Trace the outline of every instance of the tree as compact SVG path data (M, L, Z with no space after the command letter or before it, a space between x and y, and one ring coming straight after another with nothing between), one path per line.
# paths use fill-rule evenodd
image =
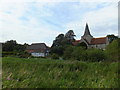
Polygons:
M72 55L73 59L81 61L86 61L86 56L87 58L86 53L86 49L84 47L78 46L80 47L75 47L72 53Z
M69 30L65 35L63 34L59 34L55 39L53 42L52 47L51 45L51 50L50 51L52 55L54 53L60 55L58 56L62 56L65 49L67 45L72 45L72 42L75 40L74 37L75 36L73 30Z
M52 54L56 54L60 56L62 56L64 51L64 47L62 46L53 46L55 47L51 47L50 53Z
M74 50L74 46L67 46L64 52L64 57L63 55L64 59L72 59L72 53Z
M120 46L120 37L119 39L113 40L113 42L109 44L106 48L106 52L108 59L109 60L114 61L118 61L118 60L120 57L119 53L120 51L119 44Z
M86 49L84 47L78 46L80 47L73 46L69 46L65 49L64 54L64 58L67 59L71 59L75 60L84 61L87 59L86 56Z
M17 42L15 40L11 40L9 41L5 41L7 42L3 43L2 50L5 51L14 51L15 49L16 44L17 46Z
M52 54L56 54L60 56L64 55L63 54L64 49L63 46L62 40L64 39L64 34L59 34L55 39L53 42L52 47L51 45L50 53Z
M94 62L99 61L104 61L106 58L105 54L103 50L99 49L91 48L93 49L87 49L87 61L96 61Z
M65 39L69 40L68 41L69 44L70 42L70 44L74 41L75 41L74 37L76 36L73 31L74 30L69 30L65 35Z
M109 35L107 35L109 41L110 43L114 40L119 38L113 34Z
M61 46L63 45L62 41L64 38L64 34L59 34L53 42L52 46L50 47Z
M26 53L25 50L28 44L23 44L25 45L19 44L14 40L9 40L11 41L6 41L6 42L2 44L2 48L3 52L2 51L2 56L15 55L23 57L28 56L30 55Z

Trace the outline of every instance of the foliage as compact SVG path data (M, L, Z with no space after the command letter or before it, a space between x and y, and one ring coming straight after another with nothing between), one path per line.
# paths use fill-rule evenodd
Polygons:
M20 44L18 44L15 40L11 40L9 41L5 41L7 42L3 43L2 48L2 50L7 52L16 51L24 51L26 48L27 45L29 45L25 43L24 45Z
M16 56L14 55L19 56L20 55L22 57L29 55L25 52L25 50L28 44L25 43L24 45L20 44L19 44L14 40L9 40L11 41L6 41L6 42L2 44L2 48L3 52L2 51L2 56L9 56L13 55ZM26 55L23 55L24 54Z
M53 55L52 53L50 57L53 59L59 59L59 55L55 54L54 52Z
M82 61L102 61L106 59L106 57L104 51L99 49L87 49L84 47L80 46L74 47L76 46L68 46L65 50L64 54L64 58L66 59L70 59Z
M66 48L64 52L64 56L63 54L64 59L71 59L72 57L72 52L73 52L75 47L73 46L66 46Z
M12 40L5 42L2 46L2 50L5 51L14 51L17 44L17 42L13 40Z
M108 60L114 61L118 61L118 60L120 57L119 53L120 51L119 44L120 46L120 39L117 39L115 40L110 44L106 47L106 54L108 58Z
M15 55L13 56L17 55L17 52L7 52L3 51L2 54L3 57L8 56L12 56Z
M74 52L73 50L72 55L73 59L81 61L85 61L87 59L86 56L86 52L85 48L78 46L80 47L75 47Z
M64 48L63 46L58 46L56 47L52 47L50 52L52 53L50 54L56 54L60 56L64 55L63 54Z
M88 49L87 52L87 60L90 61L104 61L106 58L104 51L99 49Z
M50 47L54 47L61 46L63 45L62 41L64 38L64 34L59 34L53 42L52 46Z
M2 71L2 87L5 88L118 88L118 62L114 62L110 63L106 62L84 62L78 61L60 60L56 60L40 58L18 58L8 57L4 57L2 63L3 64Z
M113 34L109 35L107 35L109 41L110 43L114 40L119 38Z
M14 52L16 51L12 52L7 52L3 51L2 53L2 57L11 56L23 58L32 56L28 53L26 52Z
M75 39L73 38L76 36L73 31L74 30L69 30L65 35L65 39L66 39L69 41L67 42L71 44Z
M65 35L63 34L59 34L55 39L53 42L52 46L51 47L50 53L53 54L54 53L60 55L58 56L62 56L64 51L66 47L66 45L72 45L72 42L75 40L74 37L75 36L73 30L69 30Z

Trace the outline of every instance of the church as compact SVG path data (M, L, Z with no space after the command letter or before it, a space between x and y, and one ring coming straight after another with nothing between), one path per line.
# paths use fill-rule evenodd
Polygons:
M94 38L90 33L89 27L87 23L86 24L85 31L83 37L82 35L80 40L75 40L77 41L73 42L73 46L74 44L75 46L79 44L85 45L87 48L94 48L103 49L104 50L109 43L108 37L106 36L107 37L102 37Z

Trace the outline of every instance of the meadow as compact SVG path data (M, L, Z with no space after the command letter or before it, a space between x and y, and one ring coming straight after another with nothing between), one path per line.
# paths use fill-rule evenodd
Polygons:
M118 88L118 62L87 62L72 60L56 60L41 58L29 58L31 59L25 58L6 57L3 57L2 60L2 87L5 88Z

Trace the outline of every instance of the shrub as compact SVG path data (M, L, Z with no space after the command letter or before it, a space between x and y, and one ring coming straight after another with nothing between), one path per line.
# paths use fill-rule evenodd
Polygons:
M2 57L11 56L15 56L23 58L31 56L30 55L30 54L26 52L2 52Z
M2 52L2 57L9 56L15 56L19 53L15 52L4 52L6 51Z
M118 40L115 40L107 46L106 51L107 59L113 61L118 61L119 57L120 58L119 54L118 56L120 50L119 46L120 42L120 39L116 39Z
M106 59L106 57L104 51L99 49L88 49L87 52L87 60L90 61L102 61Z
M52 59L59 59L59 55L58 55L54 53L50 56Z
M26 52L19 52L17 56L21 58L26 58L31 56L32 55Z
M85 48L81 47L77 47L73 49L75 50L72 52L72 57L77 60L82 61L80 60L85 61L86 59L86 52Z
M72 57L72 53L74 49L74 47L73 46L69 46L65 49L63 57L65 58L63 59L71 59Z

